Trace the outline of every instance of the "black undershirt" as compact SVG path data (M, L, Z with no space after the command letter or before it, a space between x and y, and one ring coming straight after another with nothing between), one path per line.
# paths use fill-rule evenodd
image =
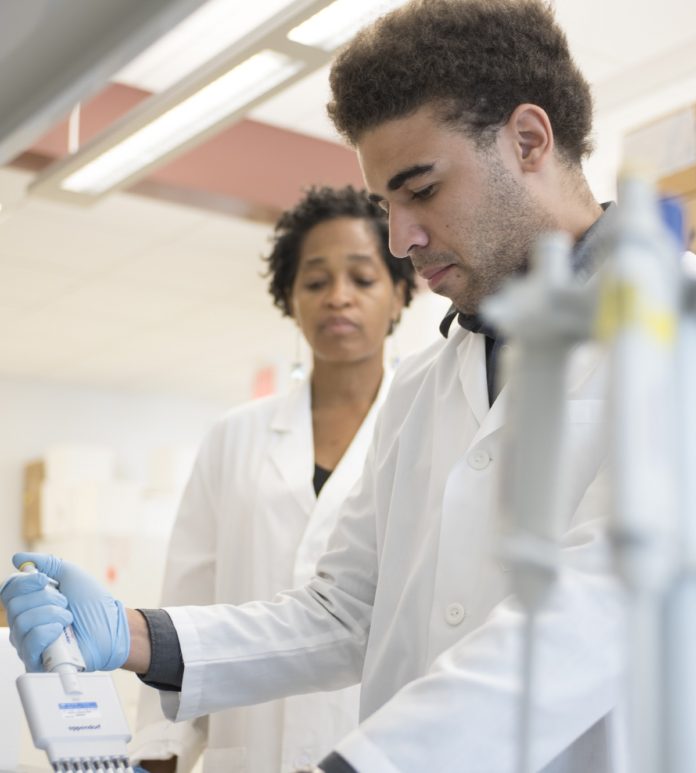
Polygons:
M316 496L318 497L321 490L324 485L332 473L332 471L322 467L315 463L313 481L313 485Z

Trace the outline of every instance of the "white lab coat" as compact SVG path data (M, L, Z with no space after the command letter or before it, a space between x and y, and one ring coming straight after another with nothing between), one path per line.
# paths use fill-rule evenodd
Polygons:
M309 382L296 385L286 395L260 400L232 411L217 423L204 441L180 507L170 544L164 584L164 604L242 603L254 599L272 599L279 591L305 584L312 576L317 559L324 551L342 502L361 473L379 407L385 398L392 375L385 374L377 398L340 462L316 498L313 487L314 457ZM156 690L144 688L139 707L138 730L131 747L134 760L178 756L178 770L189 770L202 749L204 773L276 773L288 771L324 755L357 724L359 690L358 686L328 693L296 696L254 707L232 709L202 720L174 725L163 718Z
M449 339L402 363L380 417L362 481L346 501L336 530L309 586L286 593L275 604L168 609L180 638L185 665L182 692L161 694L167 714L181 718L303 690L345 686L362 678L361 726L336 747L360 773L510 773L514 766L521 616L508 592L506 570L496 551L500 525L495 512L507 387L489 410L486 386L484 338L456 327ZM589 344L576 351L569 380L567 513L562 548L564 569L540 624L533 767L555 773L616 773L627 770L621 756L625 748L618 706L622 666L620 588L610 572L604 529L607 508L602 422L604 369L599 348Z

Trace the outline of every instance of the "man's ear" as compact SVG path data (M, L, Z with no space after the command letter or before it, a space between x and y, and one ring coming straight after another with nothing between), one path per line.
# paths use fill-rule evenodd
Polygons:
M536 105L529 103L524 103L517 106L511 115L503 129L515 155L521 171L526 172L538 172L544 166L553 155L555 145L552 125L546 111Z

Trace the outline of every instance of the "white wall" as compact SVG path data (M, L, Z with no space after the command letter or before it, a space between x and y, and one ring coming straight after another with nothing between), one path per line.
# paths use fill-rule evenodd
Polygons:
M84 443L110 446L115 451L119 476L139 482L146 480L150 453L163 446L196 447L213 420L229 407L223 404L157 394L132 393L11 379L0 379L0 579L11 570L10 555L25 547L21 536L22 472L26 461L41 457L48 446L57 444ZM134 721L138 682L132 675L124 672L114 676L130 722ZM20 760L23 764L46 769L45 755L32 747L26 724L22 717L21 727ZM148 600L152 600L159 590L148 587ZM161 579L152 577L153 585L159 586Z
M47 447L54 444L81 443L108 445L116 451L118 475L138 482L145 478L149 453L162 446L197 446L203 434L212 421L228 407L223 404L163 395L131 393L0 378L0 577L4 568L10 569L9 558L13 552L24 547L21 534L22 469L26 462L40 457Z

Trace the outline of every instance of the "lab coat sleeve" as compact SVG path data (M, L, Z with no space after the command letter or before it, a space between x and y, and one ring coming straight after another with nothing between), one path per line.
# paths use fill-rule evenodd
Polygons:
M375 527L372 513L373 483L370 449L363 478L343 505L342 515L329 543L328 551L319 564L317 574L306 587L281 593L271 602L252 602L237 606L219 604L211 607L166 607L178 633L185 666L181 693L162 693L162 704L168 717L179 720L226 708L251 704L292 695L347 687L360 681L375 592L376 572Z
M217 431L215 427L200 450L181 502L169 544L161 604L211 604L214 600L217 518L217 502L213 492L219 490L216 479L221 451ZM193 767L205 744L207 732L207 717L180 723L173 723L164 717L160 702L160 692L145 686L141 689L136 732L130 746L132 759L135 763L145 759L166 759L176 755L178 773L185 773Z
M485 623L440 655L426 675L408 684L337 746L337 750L358 770L373 773L416 773L422 771L465 771L469 773L505 773L515 769L517 702L520 689L522 614L511 597L496 606ZM606 475L603 471L589 488L562 543L563 568L555 588L538 621L532 769L540 770L616 706L621 678L622 605L620 588L608 570L609 560L605 534L606 521L598 516L606 499ZM591 758L582 769L593 770Z

